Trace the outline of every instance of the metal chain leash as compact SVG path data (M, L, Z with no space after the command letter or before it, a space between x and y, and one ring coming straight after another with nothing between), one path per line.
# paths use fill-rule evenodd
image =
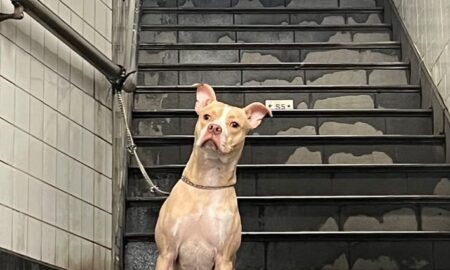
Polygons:
M125 124L127 141L127 149L130 154L134 157L138 165L139 169L143 176L146 181L150 187L150 192L155 193L159 193L167 195L171 193L162 190L154 183L146 171L144 166L141 161L137 152L137 147L133 139L131 131L129 127L128 120L125 109L122 94L122 90L118 89L115 93L117 97L119 107Z

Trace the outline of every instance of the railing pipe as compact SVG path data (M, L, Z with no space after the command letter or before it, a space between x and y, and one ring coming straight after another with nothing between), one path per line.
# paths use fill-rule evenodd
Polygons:
M89 42L85 38L38 0L12 0L13 5L19 4L24 7L24 11L65 43L68 46L102 73L112 84L123 83L126 73L125 69L112 61L98 49Z

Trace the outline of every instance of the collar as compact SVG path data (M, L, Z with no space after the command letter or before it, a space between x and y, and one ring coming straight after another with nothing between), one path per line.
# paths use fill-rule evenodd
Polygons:
M180 179L181 180L185 183L191 186L199 189L212 190L216 190L228 188L233 187L236 185L235 183L230 185L220 186L208 186L200 185L196 184L189 180L186 176L182 175Z

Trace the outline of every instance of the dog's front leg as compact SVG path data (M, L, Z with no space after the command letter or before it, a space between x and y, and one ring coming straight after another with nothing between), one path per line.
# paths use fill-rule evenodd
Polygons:
M175 255L170 253L166 253L164 254L160 254L157 259L156 268L156 270L175 270L174 266L175 264Z

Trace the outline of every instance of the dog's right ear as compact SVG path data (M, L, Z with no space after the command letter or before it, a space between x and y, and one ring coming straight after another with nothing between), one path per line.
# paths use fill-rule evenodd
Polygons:
M199 111L206 106L212 102L216 100L216 96L214 90L210 85L201 83L197 83L192 86L197 87L196 98L195 110L199 115Z

